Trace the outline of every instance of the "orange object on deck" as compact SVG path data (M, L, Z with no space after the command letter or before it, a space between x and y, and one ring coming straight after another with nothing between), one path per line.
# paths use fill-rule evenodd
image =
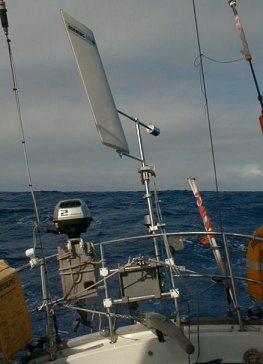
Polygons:
M251 239L248 244L247 257L247 264L246 268L247 274L247 278L258 282L252 282L248 281L248 288L249 296L259 301L263 300L263 242L258 241ZM263 224L252 234L256 237L263 238Z
M22 287L17 271L13 268L9 267L7 263L3 260L0 260L0 352L2 352L2 360L4 364L7 364L14 354L26 346L32 336L30 322Z

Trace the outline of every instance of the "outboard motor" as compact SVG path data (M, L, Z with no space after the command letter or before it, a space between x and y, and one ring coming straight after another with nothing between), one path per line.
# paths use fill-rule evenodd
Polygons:
M64 234L68 235L69 239L75 238L79 238L81 234L86 232L90 224L93 219L87 205L83 200L79 199L72 199L70 200L64 200L59 202L56 206L54 212L54 220L53 218L54 225L59 234Z
M58 253L59 269L61 280L64 299L68 301L73 300L82 305L88 300L95 301L97 296L96 275L95 249L92 242L84 242L80 235L86 232L92 220L91 214L86 203L81 199L61 200L55 207L53 220L55 228L59 234L66 234L68 238L64 247L58 246ZM81 317L81 321L85 322L86 318Z

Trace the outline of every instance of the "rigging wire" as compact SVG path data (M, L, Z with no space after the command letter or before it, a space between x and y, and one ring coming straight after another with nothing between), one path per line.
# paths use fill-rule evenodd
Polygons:
M207 94L205 77L204 70L203 59L203 55L201 50L201 46L198 26L196 10L195 4L195 0L192 0L194 15L195 25L198 45L199 55L200 63L201 82L202 90L205 100L205 111L207 119L209 132L210 144L212 157L212 161L214 174L216 192L216 196L218 216L219 224L221 232L223 232L223 223L221 211L221 206L219 192L219 186L218 181L216 164L214 146L212 131L211 121L210 116L208 102L208 98Z
M6 10L4 1L0 0L0 16L2 25L6 38L9 58L11 70L13 85L13 90L15 94L16 103L18 118L21 134L21 141L24 157L26 168L28 180L28 185L30 190L35 218L35 224L33 232L34 248L36 244L36 235L40 243L40 246L43 258L44 258L44 253L40 233L40 222L37 204L34 191L33 186L28 156L24 129L22 117L21 106L16 74L15 65L11 45L11 41L9 37L8 27L7 10Z
M40 223L37 205L33 188L32 180L30 170L28 157L26 145L24 129L22 119L21 107L19 93L16 76L14 61L11 46L11 41L8 35L8 28L9 26L7 16L7 11L5 7L5 3L2 1L0 1L0 14L2 26L5 34L8 48L9 59L10 63L11 70L13 83L13 90L15 94L16 103L19 123L20 127L22 140L21 140L24 156L29 184L28 184L31 194L33 205L34 212L35 216L36 227L39 232L40 229Z
M54 320L54 316L53 309L48 306L52 303L48 279L47 264L41 237L40 221L39 216L37 204L34 192L30 169L29 161L27 152L25 136L22 117L20 100L18 87L14 60L11 45L11 41L9 37L7 11L4 0L0 0L0 18L4 33L6 37L7 44L10 64L13 84L13 90L15 94L16 104L22 140L21 140L24 156L25 161L30 192L31 194L35 219L35 225L33 231L34 249L36 245L36 239L38 238L39 243L42 257L41 272L42 286L43 304L46 310L46 319L47 321L46 330L50 348L50 356L52 360L53 355L52 350L54 346L51 324L51 316Z
M205 109L209 131L210 145L212 157L212 162L213 166L214 176L216 192L216 200L217 208L218 222L222 233L224 232L223 225L222 215L221 210L221 204L219 191L219 187L217 173L215 155L211 123L208 102L208 98L207 94L205 77L204 70L203 59L203 55L201 49L201 45L198 26L196 10L195 4L195 0L192 0L194 15L195 24L197 39L199 53L200 65L200 69L201 87L203 95L205 99ZM227 287L227 279L226 282L226 294L228 298L229 287ZM226 252L224 252L225 258L226 258ZM226 269L226 264L225 262L225 271ZM226 259L224 261L226 262Z
M201 46L198 26L196 10L195 4L195 0L192 0L194 15L195 24L198 46L200 60L201 76L202 84L204 92L205 104L205 109L207 118L211 148L212 157L215 182L216 192L217 209L220 228L223 235L223 240L225 259L227 262L230 273L231 279L231 287L228 282L227 277L225 277L226 281L226 294L229 298L229 292L233 290L233 298L232 300L237 313L238 319L239 319L240 329L243 330L243 325L240 312L240 308L238 302L235 284L233 274L231 262L229 258L229 249L226 240L223 227L223 223L221 209L221 204L219 190L218 182L216 165L214 147L211 123L208 104L208 99L207 95L205 78L203 62L203 55L201 50Z

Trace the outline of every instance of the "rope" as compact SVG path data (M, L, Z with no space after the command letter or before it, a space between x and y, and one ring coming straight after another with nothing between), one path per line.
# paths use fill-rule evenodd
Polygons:
M238 59L228 60L224 60L226 61L215 59L204 54L202 54L202 56L203 58L215 63L223 64L227 64L239 62L244 60L244 57ZM201 64L199 63L198 62L200 58L200 56L197 56L194 61L194 65L197 67Z

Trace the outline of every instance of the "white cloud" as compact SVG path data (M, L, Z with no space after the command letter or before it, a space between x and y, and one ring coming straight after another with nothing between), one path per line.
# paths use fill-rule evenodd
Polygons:
M251 165L245 165L242 169L241 167L240 173L242 177L250 179L259 178L263 177L263 171L258 165L254 164L249 164ZM263 180L262 181L263 183Z

